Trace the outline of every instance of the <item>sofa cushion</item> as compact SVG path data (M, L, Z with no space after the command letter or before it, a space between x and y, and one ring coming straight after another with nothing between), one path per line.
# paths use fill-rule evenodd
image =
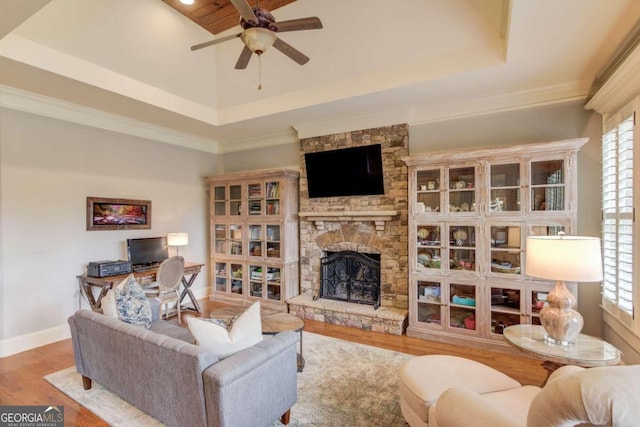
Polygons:
M118 313L118 317L123 321L130 324L138 326L143 326L149 330L152 318L151 305L143 290L136 280L134 276L130 275L122 290L115 288L116 305Z
M125 285L133 276L133 274L130 274L117 285L113 287L109 290L105 296L101 301L102 313L105 315L110 316L115 318L119 318L118 311L116 305L116 300L115 289L122 291Z
M252 346L256 344L262 340L262 332L260 312L260 303L256 302L250 306L247 310L236 317L229 330L218 322L192 316L187 317L187 321L188 327L195 339L197 344L208 349L215 354L221 359L225 358L239 351Z
M156 320L151 323L150 330L154 332L192 344L196 344L195 339L187 328L184 328L177 325L164 320Z

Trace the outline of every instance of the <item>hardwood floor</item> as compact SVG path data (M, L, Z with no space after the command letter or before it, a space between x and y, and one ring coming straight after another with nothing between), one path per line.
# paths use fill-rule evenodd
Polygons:
M0 359L0 405L64 405L65 425L82 426L106 426L107 424L45 381L43 376L74 365L71 340L68 339ZM541 366L539 361L500 353L422 340L405 336L394 336L305 320L305 331L415 355L436 354L449 354L469 358L484 363L501 371L524 384L541 385L546 377L546 372ZM204 299L199 301L205 316L210 310L226 306ZM177 322L175 315L171 320Z

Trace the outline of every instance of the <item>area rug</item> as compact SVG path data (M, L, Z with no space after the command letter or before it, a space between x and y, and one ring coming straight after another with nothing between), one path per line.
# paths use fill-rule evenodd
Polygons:
M397 383L397 374L401 364L415 356L314 334L303 332L304 355L306 362L303 372L298 374L298 402L292 407L290 426L406 426L400 411ZM96 383L87 392L83 389L80 375L72 367L46 376L47 381L112 426L125 427L161 426L161 423L114 395ZM282 426L279 421L273 426Z

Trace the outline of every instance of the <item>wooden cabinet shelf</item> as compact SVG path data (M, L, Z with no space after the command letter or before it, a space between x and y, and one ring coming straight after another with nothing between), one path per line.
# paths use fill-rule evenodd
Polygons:
M539 311L546 303L546 296L555 283L527 277L524 263L527 235L557 235L560 231L575 234L577 214L577 153L587 140L583 138L572 140L489 149L428 153L403 158L409 169L409 324L407 330L409 336L490 347L498 345L508 347L501 334L504 328L513 324L528 323L539 324ZM573 283L568 285L575 295L577 285Z
M211 207L210 211L212 260L212 298L233 303L240 301L260 301L263 306L284 311L288 310L286 300L299 294L298 216L298 173L289 169L248 173L240 173L207 178L210 187Z

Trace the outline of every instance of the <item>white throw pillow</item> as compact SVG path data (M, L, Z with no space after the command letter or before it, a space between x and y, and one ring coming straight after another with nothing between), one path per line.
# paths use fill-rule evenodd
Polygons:
M229 331L217 322L192 316L187 317L188 328L195 339L197 344L216 354L221 359L226 358L239 351L255 345L262 340L262 332L260 310L260 302L255 302L244 312L235 318Z
M128 276L117 285L112 287L101 301L101 305L103 314L115 318L119 318L116 303L115 289L117 288L120 292L123 290L125 285L128 281L133 275L131 274Z

